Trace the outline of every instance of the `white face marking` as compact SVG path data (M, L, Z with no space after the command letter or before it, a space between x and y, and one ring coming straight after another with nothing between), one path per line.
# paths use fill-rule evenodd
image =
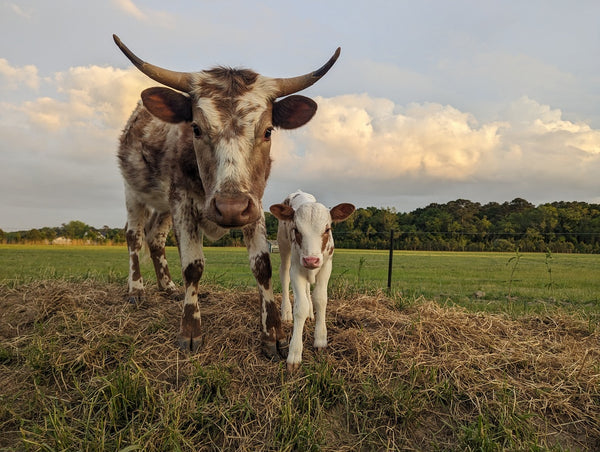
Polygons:
M328 208L319 203L310 202L301 204L299 208L295 211L294 220L294 225L302 237L301 245L295 243L301 266L303 264L302 260L306 258L315 258L319 259L319 267L323 262L325 257L322 249L323 235L331 224L331 219Z
M213 138L214 152L216 157L215 192L223 191L223 185L231 183L243 191L247 191L255 184L251 179L250 169L251 161L255 157L252 152L254 148L256 128L273 97L276 87L275 81L259 75L251 90L237 99L235 116L231 118L221 114L214 99L207 97L200 97L197 101L197 106L202 112L210 127ZM227 130L234 127L238 133L236 136L228 136ZM206 74L200 74L198 80L206 80ZM211 83L220 83L220 80L211 80Z

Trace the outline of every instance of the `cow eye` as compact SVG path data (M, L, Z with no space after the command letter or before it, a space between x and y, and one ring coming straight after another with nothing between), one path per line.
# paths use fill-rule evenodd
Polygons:
M201 138L202 134L202 132L200 128L196 123L192 123L191 125L195 138Z
M274 128L270 127L266 129L264 136L265 140L268 141L270 140L273 130L273 129Z

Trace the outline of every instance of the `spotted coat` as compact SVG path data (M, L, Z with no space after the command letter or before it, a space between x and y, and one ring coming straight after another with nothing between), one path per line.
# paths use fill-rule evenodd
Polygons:
M327 347L327 333L325 319L327 300L327 287L332 268L332 258L334 251L334 243L331 230L332 222L343 221L353 213L355 208L352 204L342 203L329 210L324 205L317 202L314 196L299 190L289 195L282 204L271 205L270 210L279 221L277 238L281 257L280 274L282 289L281 313L284 321L293 321L293 330L287 360L288 369L293 370L300 365L302 354L302 332L307 318L315 319L314 347L319 350ZM290 279L294 295L294 307L293 312L289 296ZM311 284L315 285L311 296Z
M118 161L124 181L127 216L126 234L130 261L128 285L130 301L138 302L145 291L139 264L139 252L146 243L155 268L159 288L168 292L175 292L165 255L165 243L169 230L173 227L179 251L184 284L183 311L178 339L181 348L195 351L201 343L201 321L198 301L199 285L205 264L202 243L204 234L213 241L233 227L242 229L252 271L257 281L261 305L261 334L264 353L271 357L286 356L287 344L281 325L280 315L274 300L262 199L271 168L270 145L274 128L294 129L311 120L318 106L311 99L297 95L278 98L309 86L327 72L339 55L339 49L325 66L311 74L289 79L272 79L246 69L217 68L195 73L180 73L166 70L142 61L114 36L116 44L135 65L148 76L175 89L156 87L142 91L141 100L129 119L120 138Z

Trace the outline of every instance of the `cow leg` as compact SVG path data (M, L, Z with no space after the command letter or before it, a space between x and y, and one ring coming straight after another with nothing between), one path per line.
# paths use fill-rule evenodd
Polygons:
M265 227L264 213L257 222L243 228L244 240L248 251L251 270L257 282L261 306L261 314L262 346L264 354L271 359L285 358L287 354L288 344L282 328L280 312L275 302L271 280L272 272Z
M179 194L179 201L172 211L173 224L178 244L185 292L180 330L178 334L178 343L181 350L196 352L201 344L201 319L198 301L199 283L203 273L205 260L202 247L203 233L199 228L202 218L193 199L189 198L184 194Z
M291 277L294 296L293 321L293 327L287 360L287 367L288 371L293 371L298 368L302 360L303 340L303 334L304 326L309 314L309 302L306 294L309 283L305 276L296 271L296 266L293 267Z
M147 211L141 203L135 201L128 197L126 191L127 222L126 227L126 238L129 255L128 297L130 302L135 304L143 299L144 289L144 285L141 273L139 259L139 255L143 245L144 237L144 227L147 216Z
M176 292L176 286L172 280L168 266L165 251L165 243L172 224L171 216L169 212L161 213L154 212L146 224L146 239L155 270L158 285L160 290L167 292L168 294L172 294Z
M318 274L313 292L313 301L315 309L315 322L314 347L318 350L324 349L327 345L326 313L327 301L327 287L332 269L332 260L328 259L323 265Z
M284 227L281 224L278 230L278 241L280 256L280 268L279 272L282 290L281 315L282 320L288 322L292 322L293 319L292 314L292 308L289 295L291 254L291 249L289 239L285 236L286 232Z

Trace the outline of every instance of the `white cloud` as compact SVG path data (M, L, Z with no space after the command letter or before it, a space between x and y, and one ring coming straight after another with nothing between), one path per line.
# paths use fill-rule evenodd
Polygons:
M0 78L1 82L0 85L5 89L13 90L17 89L21 86L25 86L36 91L39 88L40 80L37 67L33 65L27 65L20 67L12 66L5 58L0 58Z
M11 2L7 2L6 4L5 2L5 7L7 7L15 14L26 19L30 19L31 17L31 13L27 10L24 9L20 6L16 4Z
M284 192L301 188L327 194L335 200L357 197L368 205L383 205L378 199L386 194L398 199L404 195L433 193L440 197L480 198L485 193L491 201L496 195L508 200L518 196L536 200L544 197L544 192L551 200L563 199L571 193L588 193L587 199L598 195L597 175L600 170L600 132L587 124L564 120L561 111L524 97L512 102L503 114L502 121L480 123L470 114L449 106L431 103L398 106L386 99L374 99L364 95L346 95L327 99L317 98L319 109L315 118L305 128L278 136L274 148L275 163L272 176Z
M588 200L598 196L597 175L600 171L600 132L584 122L564 120L562 112L527 97L518 98L498 114L500 121L480 121L474 115L451 106L434 103L399 105L390 100L363 94L314 99L320 104L316 117L305 127L290 132L278 131L273 144L274 166L264 205L280 201L286 194L299 188L314 192L327 203L351 201L361 205L398 205L407 196L425 196L440 201L461 197L476 200L485 193L486 201L511 199L518 196L534 201L546 194L550 200L565 199L565 193L589 193ZM0 107L4 113L0 120L1 153L10 153L10 166L0 167L0 206L31 218L32 212L65 211L63 222L74 218L72 212L86 212L81 219L92 224L119 225L124 217L122 188L115 157L119 133L139 98L140 91L154 83L134 68L123 70L110 67L89 66L72 68L45 79L45 85L55 91L22 103L1 102Z
M56 97L42 97L24 103L21 108L22 112L27 116L32 124L53 131L76 129L80 127L113 130L120 128L129 116L139 98L140 91L153 83L135 68L124 70L108 67L88 66L71 68L65 72L57 73L49 82L57 92Z
M142 22L150 23L154 26L158 26L166 28L170 28L174 26L175 18L170 14L163 11L152 10L147 8L143 10L136 5L132 0L112 0L115 5L122 11L127 14Z
M473 116L450 107L437 104L413 104L401 109L386 99L373 99L366 95L348 95L328 99L317 98L319 109L316 117L306 128L297 141L299 148L283 150L283 154L276 157L276 164L284 168L297 168L299 164L305 169L299 173L321 178L334 167L336 175L358 179L392 180L408 176L417 177L422 176L448 180L464 180L476 171L482 155L489 153L499 144L498 123L479 125Z

